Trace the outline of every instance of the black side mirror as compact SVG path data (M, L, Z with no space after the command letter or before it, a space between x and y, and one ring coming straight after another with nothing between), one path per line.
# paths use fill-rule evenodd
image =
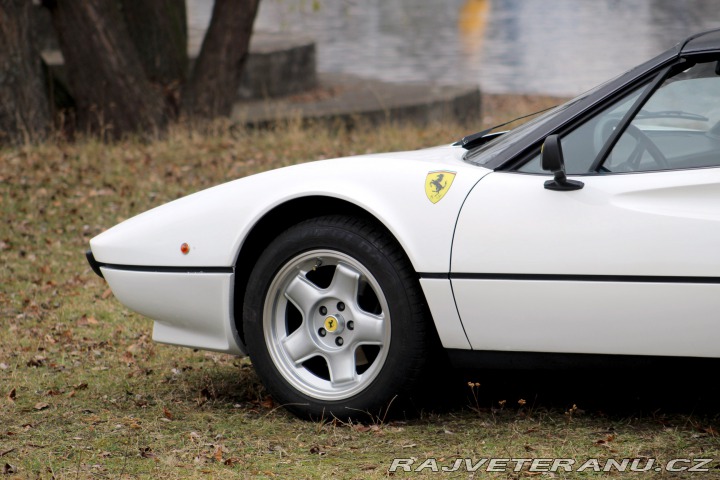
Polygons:
M541 152L541 165L544 170L552 171L555 179L546 181L544 185L546 189L561 191L569 191L582 189L584 185L582 181L568 180L565 173L564 159L560 139L558 135L549 135L544 142Z

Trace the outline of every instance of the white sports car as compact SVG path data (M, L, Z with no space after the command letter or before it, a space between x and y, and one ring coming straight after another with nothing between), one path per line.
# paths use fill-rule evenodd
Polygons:
M91 240L88 258L95 271L105 278L117 298L130 308L155 320L153 338L158 342L250 356L258 373L275 399L298 415L346 417L378 409L414 389L439 345L453 362L467 364L553 359L562 353L577 361L590 358L720 357L720 29L693 36L652 60L507 133L479 132L454 144L412 152L371 155L302 164L247 177L182 198L125 221Z

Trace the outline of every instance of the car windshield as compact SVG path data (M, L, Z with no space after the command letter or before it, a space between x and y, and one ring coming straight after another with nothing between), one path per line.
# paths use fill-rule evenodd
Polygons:
M505 146L515 142L534 130L534 129L543 124L559 112L569 107L574 100L550 110L544 114L519 126L500 136L467 152L464 159L469 162L481 166L483 166L504 150Z
M587 91L575 98L550 110L542 115L533 119L498 137L467 152L464 157L464 160L479 166L484 166L502 152L509 145L522 140L548 121L560 113L586 98L627 73L627 71Z

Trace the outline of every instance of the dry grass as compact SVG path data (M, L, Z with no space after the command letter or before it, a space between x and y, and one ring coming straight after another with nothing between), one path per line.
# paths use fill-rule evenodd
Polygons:
M499 404L497 395L513 395L514 389L493 392L488 387L459 385L469 398L446 413L422 413L414 418L383 423L369 417L365 424L313 423L293 419L266 396L247 359L152 344L150 322L118 305L103 282L89 270L83 255L89 239L107 227L158 204L230 179L300 161L376 151L409 149L449 142L482 126L435 125L423 128L399 126L348 131L320 127L303 129L293 125L274 131L245 131L220 125L204 135L178 128L166 139L148 144L130 140L108 145L85 139L72 144L61 141L0 152L0 251L3 260L0 269L0 473L21 478L274 478L383 478L394 457L435 458L444 466L461 457L539 458L570 457L581 461L593 457L715 458L720 459L717 415L712 412L698 415L682 404L679 414L651 413L638 415L633 407L612 415L595 408L585 413L572 409L573 392L565 392L558 403L538 404L522 391ZM487 124L545 107L550 100L495 97L486 100ZM491 474L500 478L534 476L529 472ZM654 473L627 474L649 479Z

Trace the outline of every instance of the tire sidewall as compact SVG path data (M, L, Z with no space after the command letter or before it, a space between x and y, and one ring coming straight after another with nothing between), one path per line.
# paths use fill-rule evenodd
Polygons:
M408 392L413 383L415 365L409 365L408 361L424 341L423 328L418 328L419 317L407 288L417 288L407 283L401 272L406 268L396 251L361 229L352 229L331 217L325 220L303 222L286 231L270 244L260 257L252 272L245 297L243 312L245 338L254 367L275 400L297 414L311 418L334 417L353 417L366 412L373 415L386 408L395 398ZM372 273L379 285L388 305L390 322L390 340L385 360L379 373L364 390L346 399L326 401L308 396L297 391L290 385L277 368L267 348L264 331L263 312L269 288L280 269L299 254L316 249L332 250L354 258Z

